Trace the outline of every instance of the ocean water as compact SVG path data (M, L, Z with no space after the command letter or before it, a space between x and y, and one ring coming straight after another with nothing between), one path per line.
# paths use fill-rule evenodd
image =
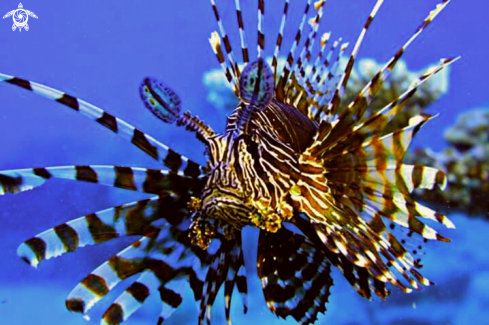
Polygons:
M217 28L209 1L186 0L174 1L51 1L22 2L24 8L33 12L40 18L29 18L29 31L12 31L12 17L0 20L0 72L45 84L86 100L129 122L160 140L182 154L204 164L203 149L193 135L155 119L141 104L138 91L139 82L146 76L154 76L170 85L183 99L183 109L200 116L216 130L223 130L226 117L206 101L206 91L202 84L202 73L219 66L208 43L209 34ZM88 184L54 180L41 187L25 193L0 197L0 240L2 252L0 263L0 324L85 324L85 319L65 311L64 297L85 275L129 242L110 243L97 247L89 247L40 264L36 271L16 257L17 246L24 240L50 227L85 214L145 197L140 194ZM327 314L317 323L340 324L488 324L489 260L482 250L488 243L484 235L489 229L485 222L455 215L457 230L443 232L454 239L451 244L435 244L428 252L424 274L438 285L410 295L395 294L385 302L363 300L346 283L338 272L334 272L335 282ZM114 164L158 168L160 165L123 140L95 123L58 104L12 86L0 82L0 170L6 169L76 164ZM431 112L439 112L440 116L426 125L412 145L440 150L444 147L443 130L454 123L458 114L472 108L488 106L489 47L486 42L489 25L486 14L489 7L485 0L453 0L404 55L410 69L417 70L435 62L440 58L463 56L451 67L449 92L429 108ZM371 28L360 51L360 57L369 57L381 62L388 60L413 32L438 1L386 0ZM331 30L334 38L341 36L353 45L375 0L328 0L321 32ZM244 324L252 320L258 323L294 324L293 320L278 320L266 309L256 276L251 286L249 316L242 317L238 298L234 307L235 323ZM271 54L275 40L275 32L281 19L282 1L275 0L266 2L267 53ZM233 1L217 0L238 57L239 48ZM157 299L153 300L126 323L131 324L154 324L159 311ZM293 0L283 49L288 49L301 16L303 1ZM191 301L180 307L168 324L195 324L197 313ZM246 27L252 31L256 23L256 1L241 0ZM18 7L18 2L8 0L0 2L1 16ZM220 303L215 308L215 324L225 323ZM254 48L255 33L248 33L252 58L256 55ZM256 237L256 233L247 230L247 235Z

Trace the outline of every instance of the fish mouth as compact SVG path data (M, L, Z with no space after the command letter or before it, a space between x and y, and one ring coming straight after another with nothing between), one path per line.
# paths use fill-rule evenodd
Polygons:
M219 191L213 191L213 194L202 200L202 211L206 218L215 220L221 223L227 224L237 229L240 229L245 226L250 224L250 216L252 212L252 207L246 204L243 199L233 196L226 195Z

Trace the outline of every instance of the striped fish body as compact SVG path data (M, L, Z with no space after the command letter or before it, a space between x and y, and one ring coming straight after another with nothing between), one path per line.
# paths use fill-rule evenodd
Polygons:
M225 227L239 230L246 225L253 225L274 232L280 227L281 221L289 219L292 215L292 210L289 191L299 176L299 153L309 145L317 129L317 125L298 110L284 103L273 100L268 106L254 114L246 133L234 131L235 120L246 104L241 102L229 119L226 133L209 139L209 162L210 174L201 196L202 206L195 217L201 221L210 219ZM203 232L194 228L199 234Z

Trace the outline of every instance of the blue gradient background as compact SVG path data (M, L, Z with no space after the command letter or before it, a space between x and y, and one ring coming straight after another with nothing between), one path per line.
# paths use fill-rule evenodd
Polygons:
M225 117L206 102L201 74L219 66L208 44L209 34L217 28L209 2L205 0L153 1L50 1L23 1L24 8L34 12L40 19L29 18L30 31L11 32L12 18L0 20L0 71L57 88L95 104L161 140L177 151L203 164L203 149L192 135L156 120L141 104L138 92L139 82L146 76L154 76L170 85L183 99L184 108L201 117L217 130L223 130ZM85 320L64 310L64 298L80 279L124 245L119 243L87 248L40 265L36 272L16 257L16 247L24 240L48 228L78 216L145 197L140 194L86 184L54 180L41 188L18 195L0 197L0 324L84 324ZM159 164L122 139L69 109L20 89L0 83L0 169L76 164L113 164L159 168ZM443 130L453 123L460 112L488 104L487 80L489 67L487 0L454 0L409 49L405 56L409 69L418 70L443 58L461 55L462 59L451 67L449 92L430 108L430 112L441 112L440 117L429 123L418 135L413 145L441 150L445 145L442 138ZM360 57L371 57L381 62L388 60L418 26L438 0L389 0L384 4L374 22L360 51ZM328 0L321 31L332 30L334 35L354 43L375 0ZM357 324L356 309L383 308L388 312L389 304L361 300L336 271L336 283L324 321L330 324ZM250 297L251 317L238 317L235 323L275 322L275 317L267 311L255 276ZM272 37L267 38L267 50L270 55L281 16L282 1L271 0L266 3L266 27ZM239 49L233 1L220 0L220 9L235 48ZM284 48L288 49L301 16L303 1L293 0ZM196 313L190 301L179 310L169 324L196 323ZM137 313L127 324L140 324L147 319L151 325L160 311L154 299L154 304ZM248 30L253 30L256 22L256 1L241 0ZM425 274L437 283L436 275L451 272L438 259ZM18 1L0 1L0 15L18 7ZM446 288L436 287L438 294L449 299L457 285ZM223 322L221 308L217 305L216 324ZM445 245L436 251L449 255L449 246ZM255 34L248 33L248 44L254 44ZM235 314L240 315L239 300L236 296ZM377 323L371 319L364 319L360 324ZM472 236L483 238L476 228ZM252 237L257 235L252 231L245 230ZM277 324L294 323L276 320Z

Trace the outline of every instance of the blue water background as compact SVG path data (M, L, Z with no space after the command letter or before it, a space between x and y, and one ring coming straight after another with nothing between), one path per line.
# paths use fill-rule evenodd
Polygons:
M33 11L40 19L29 18L30 31L12 32L12 18L0 20L0 71L57 88L96 104L157 138L179 152L203 164L203 149L193 135L158 121L141 105L138 92L139 81L146 76L155 76L169 84L183 99L184 108L201 117L217 130L222 130L226 118L207 102L201 74L219 66L208 44L209 34L217 28L209 2L205 0L151 1L50 1L23 1L24 8ZM86 184L55 180L38 189L17 195L0 197L0 239L2 254L0 261L0 324L85 324L84 320L65 311L63 299L79 280L123 246L119 243L87 248L44 263L35 271L16 257L16 247L24 240L50 227L85 214L145 197L140 194ZM457 231L446 231L447 236L457 239L451 244L436 245L427 259L425 275L440 285L412 295L396 295L384 303L363 301L345 282L337 271L328 314L319 323L339 324L489 324L481 310L489 306L487 301L489 260L479 251L488 243L484 236L489 227L482 221L466 221L464 216L455 216L460 225ZM77 164L113 164L159 168L159 164L125 141L93 122L58 104L6 84L0 84L0 169ZM442 137L445 128L454 123L458 114L471 108L488 105L487 77L489 72L487 36L489 29L487 0L457 1L452 2L408 50L405 56L409 69L418 70L443 58L461 55L462 59L451 67L449 92L429 109L442 114L420 132L413 145L441 150L445 146ZM382 62L388 60L414 31L437 1L433 0L390 0L385 3L374 22L360 52L360 57L370 57ZM331 30L334 35L354 43L375 0L328 0L322 31ZM250 315L242 318L238 296L234 312L237 324L270 322L294 324L293 320L279 321L266 310L256 277L250 295ZM273 32L267 39L267 50L270 55L281 16L282 0L267 1L266 29ZM237 55L239 51L233 1L218 1ZM303 1L293 0L284 48L288 48L300 19ZM154 323L160 308L154 299L153 304L134 316L127 324ZM192 302L187 302L168 324L196 323L196 312ZM256 1L241 0L247 26L251 30L256 22ZM18 7L17 1L0 1L0 15ZM219 304L215 308L216 323L224 323ZM254 44L255 35L248 33L249 44ZM246 230L247 235L256 237L256 232Z

